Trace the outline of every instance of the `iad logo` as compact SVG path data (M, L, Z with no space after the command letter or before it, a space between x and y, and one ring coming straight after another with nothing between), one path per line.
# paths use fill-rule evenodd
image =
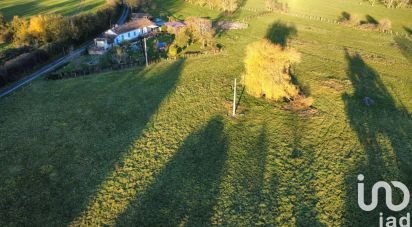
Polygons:
M391 210L395 212L401 211L407 207L409 203L410 199L410 193L407 187L402 183L398 181L391 181L391 184L396 188L400 189L403 194L403 199L401 203L397 204L393 204L392 199L392 187L389 183L382 181L375 183L372 188L372 196L370 204L365 204L364 192L365 190L363 181L364 177L361 173L358 177L358 204L361 209L365 211L372 211L377 207L378 203L378 194L379 190L384 190L385 194L385 198L386 206ZM380 226L384 226L384 225L384 221L387 224L385 226L398 226L396 218L391 216L387 217L385 221L382 213L380 213L379 222ZM401 217L399 220L399 226L404 227L410 227L410 213L407 213L405 217Z

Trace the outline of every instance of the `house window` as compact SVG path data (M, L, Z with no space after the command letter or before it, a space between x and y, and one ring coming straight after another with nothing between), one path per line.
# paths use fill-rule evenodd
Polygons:
M130 33L129 31L128 36L130 39Z
M134 32L134 36L136 36L136 32Z
M124 40L124 35L120 36L122 37L122 40Z

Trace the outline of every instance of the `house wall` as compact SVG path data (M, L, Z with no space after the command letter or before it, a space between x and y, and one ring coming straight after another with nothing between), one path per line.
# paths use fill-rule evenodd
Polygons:
M108 41L96 41L95 43L97 47L102 47L100 48L108 49L109 47L108 43L106 42Z
M123 43L121 42L126 41L134 39L138 37L147 33L150 29L146 28L148 27L144 27L141 29L137 29L124 33L118 35L115 39L115 43L118 44Z

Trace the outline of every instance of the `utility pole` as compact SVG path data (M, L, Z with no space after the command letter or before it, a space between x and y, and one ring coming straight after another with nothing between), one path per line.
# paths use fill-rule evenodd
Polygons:
M147 51L146 38L144 38L144 48L145 54L146 66L148 66L148 62Z
M233 107L232 116L235 116L236 110L236 79L235 77L234 86L234 92L233 103Z

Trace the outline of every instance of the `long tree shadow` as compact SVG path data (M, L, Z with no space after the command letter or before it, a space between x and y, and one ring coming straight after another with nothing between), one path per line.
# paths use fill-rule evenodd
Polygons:
M267 225L276 218L276 201L273 195L276 194L277 184L277 175L273 173L276 168L272 163L267 163L269 148L267 133L267 126L265 122L259 130L247 130L248 126L244 121L232 127L232 131L236 131L236 135L230 142L237 144L237 148L236 152L231 153L230 160L238 160L235 162L231 162L227 169L229 178L226 184L230 185L231 190L225 191L222 197L226 199L225 203L220 205L225 208L225 212L221 213L217 218L222 226L231 225L234 223L242 223L242 225L250 226L258 223ZM270 170L266 171L267 165L274 168ZM238 217L242 217L240 221Z
M187 137L183 144L171 160L160 173L152 185L140 198L136 198L136 201L131 203L126 212L117 219L117 225L124 226L175 226L184 225L189 226L208 225L213 214L213 208L216 203L216 198L219 192L219 188L223 167L227 158L227 140L224 130L224 124L221 117L214 117L209 121L205 127Z
M0 162L0 180L3 184L0 190L0 225L52 225L66 225L81 213L87 206L89 198L94 194L97 187L113 170L115 164L136 138L138 138L164 98L173 90L177 83L182 69L184 61L178 61L170 65L155 68L146 75L146 70L141 73L125 72L123 76L108 78L104 86L100 85L91 80L86 80L82 83L76 83L76 89L61 87L53 92L58 95L61 91L67 96L68 91L73 90L73 95L71 99L60 100L65 104L56 108L55 103L59 96L51 96L47 94L42 99L42 106L30 108L24 107L24 111L30 110L41 113L20 120L22 130L30 131L33 138L27 138L19 145L9 145L0 144L2 158ZM12 109L19 110L18 104L13 104ZM28 148L31 142L35 148ZM78 95L77 90L84 91ZM0 122L5 119L0 118Z
M288 44L289 40L297 35L297 30L295 26L286 24L280 21L276 21L278 22L273 23L268 29L266 33L266 38L271 41L273 42L271 43L277 44L283 47L284 49Z
M411 28L404 26L403 25L404 30L410 35L412 35L412 28Z
M385 205L385 199L384 194L379 194L379 205L374 211L368 212L364 212L358 207L357 200L357 175L362 173L365 177L365 199L370 202L371 194L370 189L375 182L382 180L388 181L399 180L411 188L412 184L412 178L410 177L412 173L412 122L406 109L397 107L395 101L375 70L365 63L365 62L359 54L351 54L345 49L345 57L348 63L347 74L354 88L353 95L345 94L342 96L346 106L346 112L352 127L356 133L361 146L364 152L366 160L362 163L361 159L352 172L347 173L346 179L347 189L347 196L345 216L346 224L352 226L378 225L379 217L379 212L389 215L397 216L401 214L389 211ZM396 205L402 197L402 194L396 193L394 196Z
M405 58L412 64L412 39L408 38L407 38L396 36L394 39L399 48L399 49Z
M315 162L314 148L311 146L306 146L302 145L302 140L305 134L305 120L296 115L292 115L288 123L292 129L292 135L291 152L289 156L287 157L292 165L287 167L284 171L289 172L290 180L288 183L289 188L287 194L290 195L290 201L293 205L293 209L292 211L296 221L296 226L325 226L319 220L316 205L319 201L314 187L316 179L314 179L316 168L314 168ZM293 164L295 163L300 163L297 165Z

